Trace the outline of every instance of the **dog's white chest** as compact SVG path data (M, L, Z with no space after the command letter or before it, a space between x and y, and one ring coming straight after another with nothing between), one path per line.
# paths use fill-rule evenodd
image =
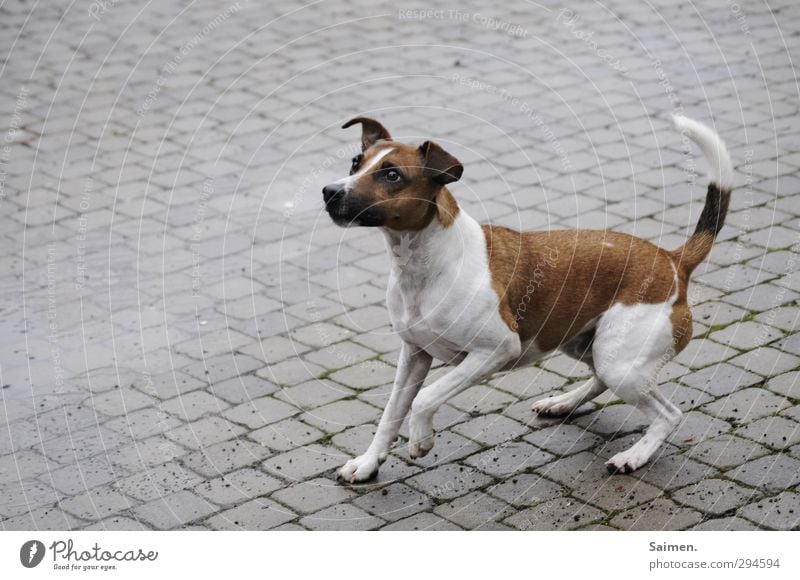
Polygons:
M422 298L421 294L403 293L398 284L390 285L387 297L387 303L393 328L403 341L421 348L439 360L450 361L457 358L463 352L460 345L446 337L448 329L440 324L440 316L429 307L415 298Z
M492 286L484 235L479 224L461 212L450 229L445 230L435 227L412 239L388 240L394 262L387 290L387 304L394 329L403 340L424 350L437 359L448 361L458 360L461 355L476 349L492 349L512 333L499 316L499 300ZM397 252L396 247L402 247L402 252Z

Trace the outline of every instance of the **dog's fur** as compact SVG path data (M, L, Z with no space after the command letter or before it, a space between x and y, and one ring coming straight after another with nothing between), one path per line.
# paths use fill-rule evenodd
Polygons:
M407 415L409 419L409 453L414 458L424 456L434 445L432 418L444 401L496 372L533 362L556 349L589 364L595 377L572 391L535 402L532 410L541 415L565 415L608 389L644 413L650 424L642 439L607 462L608 471L629 473L646 463L680 421L681 413L656 387L659 369L686 346L692 335L692 318L686 297L690 274L707 255L724 221L732 188L733 170L725 145L710 128L682 116L674 119L677 128L701 147L711 170L706 202L695 231L683 246L671 252L628 234L590 230L566 230L543 232L518 232L504 227L479 224L462 210L446 186L462 177L463 165L430 140L418 147L397 143L379 122L359 116L343 126L362 125L362 153L353 160L351 175L322 189L327 212L338 225L380 227L386 239L392 264L386 297L392 325L402 340L395 383L372 443L364 454L347 462L338 473L349 482L365 481L376 474ZM448 373L421 390L434 357L456 366Z

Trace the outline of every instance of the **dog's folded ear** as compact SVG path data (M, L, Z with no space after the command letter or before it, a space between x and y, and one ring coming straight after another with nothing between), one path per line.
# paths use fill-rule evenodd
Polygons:
M362 151L364 151L373 145L377 141L383 139L390 140L391 136L386 128L380 123L373 119L365 117L356 117L345 123L342 127L343 129L351 127L352 125L360 123L362 126L362 134L361 139L362 147Z
M463 166L458 160L435 143L430 141L426 141L419 148L420 153L423 160L423 175L430 178L443 185L459 180L463 172Z

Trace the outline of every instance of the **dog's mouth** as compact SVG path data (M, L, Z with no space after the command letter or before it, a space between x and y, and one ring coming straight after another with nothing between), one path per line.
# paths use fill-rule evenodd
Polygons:
M386 220L385 213L379 208L375 206L354 202L348 198L332 201L326 204L326 210L335 224L344 227L362 226L369 227L378 227L383 226Z

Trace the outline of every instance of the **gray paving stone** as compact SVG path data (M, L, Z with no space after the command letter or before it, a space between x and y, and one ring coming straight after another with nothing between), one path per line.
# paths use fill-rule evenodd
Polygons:
M366 389L393 382L397 371L394 367L380 361L368 360L338 371L330 375L331 379L337 382L359 390Z
M764 378L732 365L724 363L719 365L714 365L684 376L680 379L683 383L716 397L726 395L742 389L762 382Z
M114 516L82 528L87 531L144 531L150 529L144 523L126 516Z
M726 517L722 518L714 518L705 521L689 529L695 531L744 531L757 530L758 528L748 521L738 517Z
M319 322L311 325L293 330L289 337L292 339L313 347L326 347L349 338L353 336L353 331L343 327L328 323Z
M461 529L458 526L431 513L420 513L384 526L381 530L388 531L457 531Z
M355 392L344 386L328 380L313 380L305 383L282 389L276 395L276 397L294 406L304 410L319 407L328 403L353 396Z
M628 475L618 475L610 477L604 466L605 459L585 451L576 455L555 461L542 467L537 468L536 472L567 487L575 497L606 510L617 510L640 504L660 496L663 492L657 488Z
M309 514L338 503L343 503L355 496L354 492L330 480L322 478L318 478L298 483L279 490L272 494L272 499L288 506L298 513Z
M368 447L374 436L376 429L375 425L360 425L362 426L353 427L336 434L331 438L331 442L338 448L350 454L357 455L361 453ZM402 440L398 439L394 445L396 453L401 453L403 444Z
M487 414L454 426L452 430L483 445L495 445L517 439L528 432L528 428L518 422L498 414Z
M286 387L310 380L319 378L325 374L325 369L319 365L300 359L290 359L263 368L258 371L257 375L278 385Z
M749 371L765 376L772 376L792 370L796 370L800 365L800 358L790 354L768 347L761 347L741 355L731 360L731 364L741 367Z
M702 411L720 417L733 424L738 425L751 422L760 418L772 415L789 406L785 398L777 396L762 388L756 387L737 391L728 396L703 406Z
M64 494L73 495L113 481L128 474L123 467L114 466L106 457L96 456L84 459L78 463L72 464L49 472L39 478L51 484L56 489Z
M797 485L800 480L800 462L786 455L769 455L740 465L725 474L726 476L751 486L772 491L778 491Z
M235 423L244 425L251 429L256 429L280 421L298 413L298 409L291 405L271 397L261 397L261 398L248 402L242 404L225 411L222 414L225 418Z
M800 315L795 307L788 306L770 310L762 313L756 316L755 320L780 329L786 331L794 331L799 327L798 318Z
M23 480L10 483L0 487L0 514L4 517L11 517L23 514L38 507L56 503L64 494L59 492L47 483L35 480Z
M682 507L666 498L657 498L652 502L623 511L612 519L611 523L621 529L645 531L672 530L682 530L697 524L702 520L702 514L695 510Z
M155 500L134 508L132 512L137 518L143 520L157 529L165 530L180 527L203 518L216 511L216 507L192 492L184 490Z
M107 456L113 464L121 467L131 473L141 469L146 469L154 466L163 464L183 456L187 453L187 449L180 445L170 440L160 436L156 436L149 439L137 441L108 453Z
M45 454L47 458L53 462L68 464L90 457L108 453L116 447L131 441L127 436L107 429L103 426L86 427L78 431L65 434L60 437L48 440L42 443L38 450ZM55 468L54 464L51 468Z
M698 510L706 514L722 515L749 502L758 497L758 493L729 481L718 479L707 479L678 490L672 494L672 498L679 503Z
M737 434L777 450L782 450L800 442L800 423L778 416L777 417L769 416L758 420L743 427L737 430Z
M212 479L204 481L194 488L195 492L209 501L218 505L227 506L236 504L263 496L282 487L283 482L256 469L246 468Z
M357 400L342 400L306 412L299 416L301 420L327 433L337 433L350 427L375 422L380 415L381 411L374 407Z
M304 527L314 530L326 530L349 531L372 530L384 525L385 521L370 514L352 504L347 503L330 507L310 515L303 517L300 521Z
M255 499L241 505L221 512L211 517L205 523L213 530L267 530L276 528L282 524L294 520L297 516L287 508L269 500L261 499Z
M186 366L181 370L194 377L202 380L212 385L261 368L263 363L254 358L238 353L233 355L228 353L217 356L205 358L201 362L196 362Z
M726 326L734 322L740 321L747 317L749 313L745 310L721 301L709 301L697 305L692 308L692 312L694 320L708 326Z
M516 402L516 398L501 391L482 385L477 385L467 389L449 400L449 403L456 408L472 415L479 415L501 411L510 404Z
M341 466L344 462L345 456L333 448L315 444L297 448L287 452L270 458L263 463L264 469L280 477L294 481L298 481L312 477Z
M471 530L482 529L488 524L502 520L514 514L517 510L502 501L480 492L473 492L445 504L439 505L434 509L434 513L456 524L462 528Z
M498 445L486 451L473 455L466 459L464 463L495 477L505 477L515 473L519 473L531 468L540 466L555 459L554 455L523 442L516 442Z
M296 419L288 419L268 425L260 429L249 433L248 437L260 444L276 451L287 451L316 441L326 436L323 432Z
M560 485L546 479L537 474L530 473L511 476L497 484L486 488L486 492L501 499L510 504L520 508L525 508L566 495L566 489Z
M566 497L552 499L534 507L521 511L505 520L506 524L523 531L545 531L574 529L597 521L603 518L605 514L599 510L578 500Z
M124 435L137 439L145 439L152 436L157 435L181 425L181 421L164 411L157 408L145 408L125 415L104 423L103 427Z
M269 450L257 444L241 439L235 439L214 444L184 456L181 460L185 466L203 476L208 478L227 473L245 466L257 463L270 454Z
M161 404L159 408L185 421L194 421L207 414L214 413L219 413L228 408L229 404L205 391L195 391L190 393L173 398Z
M184 373L171 371L151 378L150 381L146 381L138 388L144 393L150 396L156 397L161 400L169 399L192 391L206 386L205 382L197 378Z
M770 453L768 449L754 442L732 435L721 435L714 438L706 440L690 448L686 453L689 457L708 464L720 469L725 469L736 466Z
M667 438L667 442L680 447L693 445L701 441L729 432L732 427L728 422L697 411L693 411L684 415L680 424Z
M104 422L106 417L90 406L88 402L85 404L67 405L36 415L36 441L54 436L58 436L79 431L85 428L96 427ZM15 429L18 434L20 429Z
M177 491L195 486L202 480L200 476L186 469L177 463L171 462L166 464L134 474L130 476L117 479L112 485L112 487L128 496L145 502L150 501Z
M0 523L4 531L21 531L25 530L48 531L62 531L75 529L81 526L82 522L78 519L56 507L50 507L35 509L21 515L10 518Z
M780 530L797 530L800 526L800 494L792 492L785 492L776 496L764 499L756 503L745 506L739 511L739 515L750 520L761 527Z
M524 437L525 440L542 449L558 455L568 455L589 449L600 443L601 439L584 429L574 425L562 424L536 430Z
M279 390L277 386L261 378L254 375L246 375L236 377L217 383L210 385L210 392L215 396L235 405L253 400L273 393Z
M32 450L25 450L13 454L5 455L0 458L0 485L2 485L36 477L47 472L51 469L59 467L59 464L48 460L40 454Z
M538 367L526 367L509 372L491 380L490 384L494 387L518 397L530 397L545 393L563 386L566 382L565 378Z
M724 362L740 354L738 350L715 342L710 340L699 338L694 338L675 359L677 362L691 369L702 369L706 367Z
M97 521L127 510L139 503L132 500L121 493L109 487L98 487L79 495L67 498L60 502L60 507L67 512L84 520Z
M188 449L201 449L207 446L241 436L246 430L242 427L217 416L209 416L166 432L166 437Z
M310 347L296 340L290 338L279 336L270 336L258 342L239 348L241 352L268 364L274 364L278 362L299 356L309 351Z
M433 502L429 495L417 491L401 483L396 483L382 489L373 491L354 500L354 504L372 514L388 521L396 521L422 511L430 511L433 507Z
M157 400L134 389L126 387L121 387L118 389L112 390L92 397L86 403L99 412L109 416L119 416L153 405Z
M431 497L438 499L453 499L474 490L485 486L493 482L492 478L472 467L451 463L421 473L407 480L408 484Z

